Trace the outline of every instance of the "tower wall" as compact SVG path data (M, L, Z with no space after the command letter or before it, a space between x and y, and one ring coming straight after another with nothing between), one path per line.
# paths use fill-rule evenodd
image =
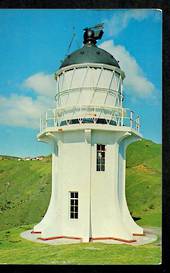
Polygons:
M124 169L125 155L121 147L127 146L126 140L134 137L127 135L126 130L119 132L104 130L92 130L88 129L66 131L53 134L53 141L55 148L55 152L53 158L52 195L48 210L43 220L35 227L34 231L41 231L41 238L64 236L69 237L77 237L82 239L82 241L89 241L90 238L97 239L110 237L123 240L133 240L132 233L143 233L142 229L137 226L131 217L127 205L125 195L125 172L120 171ZM105 158L105 172L99 172L96 169L96 148L97 144L101 144L106 145ZM78 219L70 219L70 203L69 192L78 192L79 196L79 207L78 209L79 215Z
M92 194L91 203L92 234L92 238L106 238L110 237L117 238L121 238L125 240L132 240L133 238L127 228L124 224L122 220L119 201L118 196L118 186L119 182L118 177L118 147L117 142L124 134L124 132L114 132L98 131L94 131L92 136L93 150L92 170L93 170L91 182L91 196ZM105 162L106 160L105 168L105 172L96 172L96 147L97 143L100 143L106 145Z
M119 183L118 184L118 195L120 207L121 215L122 219L124 224L127 225L128 230L133 234L141 234L143 233L143 229L135 223L135 222L130 214L127 203L126 198L126 192L125 188L126 184L126 150L129 144L130 144L139 140L140 140L139 137L138 137L134 135L129 135L127 134L126 136L121 139L120 138L119 144L118 163L118 179Z

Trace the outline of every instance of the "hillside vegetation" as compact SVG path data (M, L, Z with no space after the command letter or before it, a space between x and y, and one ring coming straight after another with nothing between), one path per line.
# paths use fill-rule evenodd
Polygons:
M19 161L15 158L6 157L0 156L0 229L3 230L22 225L38 223L45 213L49 203L51 188L51 157L47 157L40 161ZM129 207L133 216L141 218L138 222L139 224L147 226L160 226L161 222L161 145L148 140L144 140L132 144L128 147L127 154L126 192Z
M127 157L126 180L126 192L128 204L130 210L134 216L141 217L141 221L140 219L137 223L146 226L161 226L162 196L162 145L153 142L149 140L144 140L137 142L130 145L127 150Z

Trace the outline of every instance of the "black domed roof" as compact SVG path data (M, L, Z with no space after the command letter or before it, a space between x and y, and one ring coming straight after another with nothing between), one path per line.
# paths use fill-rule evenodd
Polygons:
M118 62L111 54L104 50L96 46L97 40L100 40L102 37L104 32L103 29L103 24L99 24L94 27L89 27L84 29L84 42L83 40L84 46L80 49L67 56L61 65L60 68L75 64L92 63L97 63L111 65L120 68Z
M61 68L74 64L93 63L98 63L110 65L120 68L120 67L117 60L109 53L93 44L87 45L89 44L85 44L82 48L74 52L66 57L60 67Z

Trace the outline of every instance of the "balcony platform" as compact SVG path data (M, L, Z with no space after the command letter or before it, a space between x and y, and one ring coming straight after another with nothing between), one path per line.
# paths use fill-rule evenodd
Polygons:
M140 126L140 121L139 116L134 117L134 113L127 108L117 107L112 107L104 105L75 105L67 107L59 108L49 110L41 116L40 125L40 132L39 136L46 132L53 132L71 130L77 130L85 128L90 128L96 130L126 131L130 131L140 136L141 136L139 132Z

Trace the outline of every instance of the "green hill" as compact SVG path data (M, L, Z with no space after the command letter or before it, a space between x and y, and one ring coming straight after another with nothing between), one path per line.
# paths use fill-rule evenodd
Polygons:
M50 199L51 185L51 157L46 157L41 161L19 161L15 158L0 156L0 229L3 230L13 227L28 224L38 223L45 213ZM161 145L148 140L144 140L132 144L128 147L127 154L127 165L126 188L126 193L129 207L133 216L142 218L137 223L149 226L160 226L161 220Z
M143 140L129 145L127 152L126 187L126 192L129 208L133 215L142 218L137 223L148 226L161 226L161 213L162 209L161 205L162 193L162 144L157 144L149 140Z

